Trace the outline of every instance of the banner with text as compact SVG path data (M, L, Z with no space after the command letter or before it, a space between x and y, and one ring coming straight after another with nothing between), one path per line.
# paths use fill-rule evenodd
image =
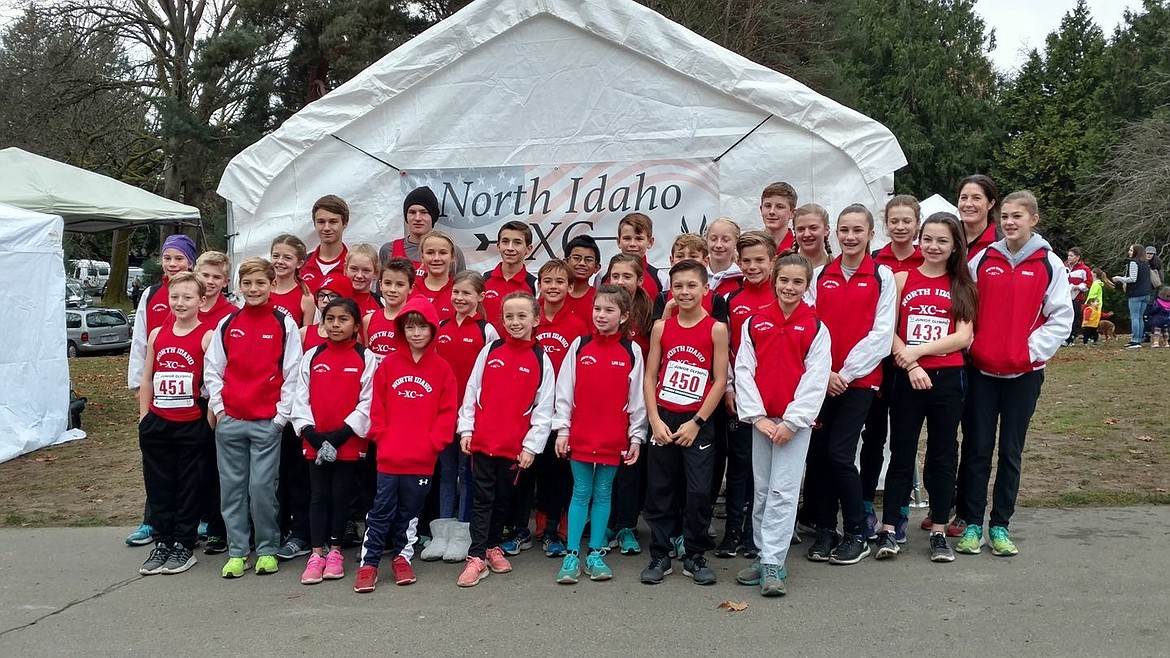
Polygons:
M401 176L402 194L422 185L432 188L439 200L440 214L435 228L450 233L467 257L468 266L484 272L494 267L499 257L494 245L500 226L513 219L529 224L533 232L533 249L529 259L531 269L551 258L564 258L564 245L576 235L589 234L598 241L604 260L617 253L618 221L631 212L645 213L654 223L655 243L649 255L650 263L667 266L671 241L681 232L701 233L710 219L715 219L719 206L719 164L708 158L662 160L622 163L615 162L412 170Z

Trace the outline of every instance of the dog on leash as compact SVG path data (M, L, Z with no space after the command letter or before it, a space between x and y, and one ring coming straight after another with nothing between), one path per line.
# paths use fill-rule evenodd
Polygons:
M1099 335L1102 340L1116 340L1116 328L1114 322L1103 319L1099 321L1098 330Z

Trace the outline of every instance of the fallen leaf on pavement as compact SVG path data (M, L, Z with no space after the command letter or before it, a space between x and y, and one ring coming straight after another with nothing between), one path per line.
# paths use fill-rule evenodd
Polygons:
M722 601L717 607L717 609L725 609L731 612L739 612L748 608L748 604L744 602Z

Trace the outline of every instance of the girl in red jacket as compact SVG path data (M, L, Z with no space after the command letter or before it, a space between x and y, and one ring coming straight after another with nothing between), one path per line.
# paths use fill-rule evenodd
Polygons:
M961 450L959 515L968 524L954 551L976 555L984 544L983 529L993 454L999 446L988 533L993 555L1010 556L1019 552L1007 533L1018 492L1025 436L1044 381L1044 367L1071 331L1073 312L1065 264L1033 229L1040 219L1035 197L1025 190L1006 195L1001 206L1000 224L1004 237L969 259L969 265L980 299L969 356L971 365L969 390L963 423L964 437Z
M294 429L303 441L303 457L308 462L311 493L309 521L312 552L301 578L302 584L316 584L325 579L339 579L344 577L341 542L353 497L358 462L365 455L376 357L356 341L360 311L352 300L338 297L327 304L323 311L323 323L330 341L307 351L300 364L297 393L294 399L292 422Z
M519 469L526 469L543 449L549 437L554 395L554 375L552 363L532 336L540 313L536 299L529 293L515 292L505 296L502 305L502 322L508 337L487 345L477 357L459 412L458 428L463 452L471 456L475 492L471 523L471 543L465 568L457 581L460 587L473 587L490 572L507 573L512 568L500 547L503 529Z
M393 569L396 585L409 585L417 580L405 552L413 541L414 525L425 501L438 454L453 438L457 406L455 377L449 364L435 352L434 339L438 326L438 319L434 307L424 299L416 297L409 300L395 320L406 347L384 357L375 374L370 437L377 445L377 490L373 504L366 518L366 532L360 557L361 563L354 586L355 592L368 593L374 590L378 577L378 568L384 549L393 557Z
M890 353L896 310L896 291L891 270L874 262L868 251L874 230L873 216L865 206L856 204L846 207L838 217L836 231L842 254L816 272L808 296L832 338L832 363L828 389L809 448L806 490L818 530L816 539L808 553L809 560L842 564L854 564L869 555L860 475L856 464L857 446L870 404L882 381L881 360ZM838 508L842 516L844 536L837 535Z
M643 364L640 352L626 336L626 324L629 320L630 298L626 290L614 285L603 285L594 297L593 334L574 339L567 352L558 379L553 429L557 432L556 453L560 458L569 457L573 480L572 497L569 505L567 551L557 576L558 583L576 583L581 571L579 549L586 520L591 522L590 551L585 561L585 570L592 580L608 580L613 574L603 559L608 547L605 536L610 511L612 486L620 462L630 466L637 461L645 437L646 409L642 392ZM578 400L583 404L577 414Z
M813 426L825 395L831 360L831 340L827 328L819 322L813 309L801 299L813 281L810 261L795 253L779 257L770 279L776 300L752 314L743 325L735 366L738 417L743 426L750 426L754 491L751 524L760 558L735 576L740 585L760 586L763 597L785 595L786 561L794 529L799 489Z
M271 295L271 301L274 306L290 315L299 326L303 327L312 323L316 309L312 295L308 287L300 278L300 271L307 259L307 247L301 239L291 234L281 234L274 239L270 248L270 259L277 274L276 284Z
M353 287L353 298L361 311L363 318L368 315L382 308L381 300L373 294L373 287L380 276L381 266L376 250L371 244L361 243L350 248L346 256L346 264L345 273L349 278Z
M420 252L426 275L415 285L413 294L425 298L434 305L440 321L446 320L453 316L454 310L451 305L452 265L455 261L456 248L453 240L445 233L433 231L422 238L420 245Z

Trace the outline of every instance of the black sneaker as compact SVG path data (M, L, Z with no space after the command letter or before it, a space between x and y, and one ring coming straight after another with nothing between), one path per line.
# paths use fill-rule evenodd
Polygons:
M228 546L225 537L214 535L209 535L205 543L204 550L204 555L213 555L220 554L227 551Z
M730 531L724 534L723 539L714 550L714 555L718 558L731 558L736 556L739 548L740 539L737 533Z
M749 532L743 538L740 548L740 550L745 558L754 559L758 558L759 554L759 550L754 541L753 533Z
M184 546L182 543L176 542L171 549L166 561L161 569L160 573L169 575L181 573L191 568L197 561L191 549Z
M830 564L847 565L855 564L870 554L870 549L864 535L846 535L832 552L829 560Z
M161 573L165 562L166 564L171 548L162 542L158 542L146 560L139 569L140 575L155 575Z
M671 560L666 556L660 557L652 557L647 567L641 571L640 578L642 583L647 584L658 584L662 582L664 577L672 573Z
M358 522L350 520L346 523L345 530L341 543L341 548L353 548L361 545L363 540L362 535L359 531Z
M817 529L816 537L812 545L807 552L807 557L810 561L823 562L829 561L831 554L838 544L839 540L839 536L835 530L823 529Z
M714 585L717 581L717 577L715 573L708 565L704 555L700 554L685 557L683 564L683 573L688 576L692 577L695 583L701 585Z
M945 533L932 533L930 537L930 547L931 551L930 560L933 562L954 562L955 556L946 539Z
M894 533L883 530L878 533L875 546L876 550L875 559L881 560L896 557L900 549L894 538Z
M280 560L285 561L307 555L311 552L311 548L308 542L295 536L290 535L284 544L277 550L276 557Z

